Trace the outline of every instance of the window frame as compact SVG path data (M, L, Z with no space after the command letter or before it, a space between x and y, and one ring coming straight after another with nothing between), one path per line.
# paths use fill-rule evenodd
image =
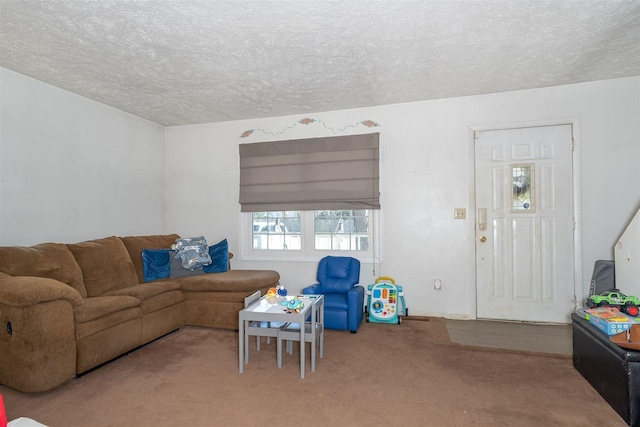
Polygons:
M369 237L371 242L370 249L366 251L344 250L315 250L314 245L315 240L314 219L314 210L301 210L300 220L301 224L301 250L266 249L260 250L253 249L253 212L241 212L241 230L240 259L250 261L300 261L317 262L326 256L350 256L358 259L364 263L381 263L381 235L382 215L380 209L371 209Z

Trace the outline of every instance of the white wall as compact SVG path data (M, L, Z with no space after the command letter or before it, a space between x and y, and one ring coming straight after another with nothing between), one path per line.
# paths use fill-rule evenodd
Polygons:
M382 148L381 183L383 224L382 249L383 263L379 266L363 265L361 284L370 284L379 275L393 276L404 288L410 313L465 318L474 313L470 296L473 283L469 220L453 220L454 207L472 208L469 127L530 122L569 120L579 123L576 131L580 165L579 216L582 233L582 269L578 273L586 293L594 262L598 259L613 259L613 245L640 203L640 77L627 78L531 90L340 111L170 128L166 132L167 192L167 230L185 235L204 234L211 242L227 237L233 252L239 254L240 209L238 202L238 143L333 135L329 128L340 129L367 119L378 122ZM273 268L280 272L283 284L293 292L314 282L316 263L244 261L237 256L232 263L237 268ZM306 116L322 121L285 130ZM360 133L373 131L357 125L335 134ZM442 291L433 290L433 278L442 279ZM239 138L243 131L260 128L247 138Z
M163 233L165 229L164 127L0 67L0 245L27 245L49 241L72 242L115 235Z
M27 245L47 241L70 242L113 235L148 234L175 232L188 236L204 234L211 243L228 237L232 251L239 255L240 211L238 200L238 147L239 143L322 136L335 135L379 131L381 135L382 249L382 265L363 265L361 283L367 285L380 275L392 276L404 287L410 313L462 317L472 314L472 245L469 220L453 220L454 207L472 208L469 127L543 121L576 120L581 172L579 191L583 290L587 289L594 260L613 258L613 246L640 204L640 77L620 79L540 89L349 110L191 126L165 128L0 67L0 245ZM233 262L234 268L273 268L281 273L282 283L294 292L314 281L316 263L246 261L237 256ZM382 125L372 130L356 124L367 118ZM287 128L306 116L321 122ZM443 290L433 291L433 278L442 279ZM239 138L247 129L257 129L249 138Z

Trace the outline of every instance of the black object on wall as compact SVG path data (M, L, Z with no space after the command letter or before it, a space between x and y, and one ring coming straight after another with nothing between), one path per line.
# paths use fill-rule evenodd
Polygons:
M613 260L597 260L595 263L591 281L590 283L589 296L594 295L598 295L608 291L614 290L616 288L615 281L615 265Z

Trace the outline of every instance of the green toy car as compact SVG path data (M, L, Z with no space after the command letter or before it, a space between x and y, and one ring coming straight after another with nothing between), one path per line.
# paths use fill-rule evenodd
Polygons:
M638 316L640 313L640 300L634 296L628 296L617 290L605 292L599 295L591 295L587 300L587 306L590 308L605 306L619 306L620 310L632 316Z

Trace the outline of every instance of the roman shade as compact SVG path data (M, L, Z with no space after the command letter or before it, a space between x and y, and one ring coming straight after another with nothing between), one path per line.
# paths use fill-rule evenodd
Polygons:
M242 212L276 211L280 210L353 209L379 209L379 132L369 134L279 141L245 144L239 144L240 164L240 203Z

